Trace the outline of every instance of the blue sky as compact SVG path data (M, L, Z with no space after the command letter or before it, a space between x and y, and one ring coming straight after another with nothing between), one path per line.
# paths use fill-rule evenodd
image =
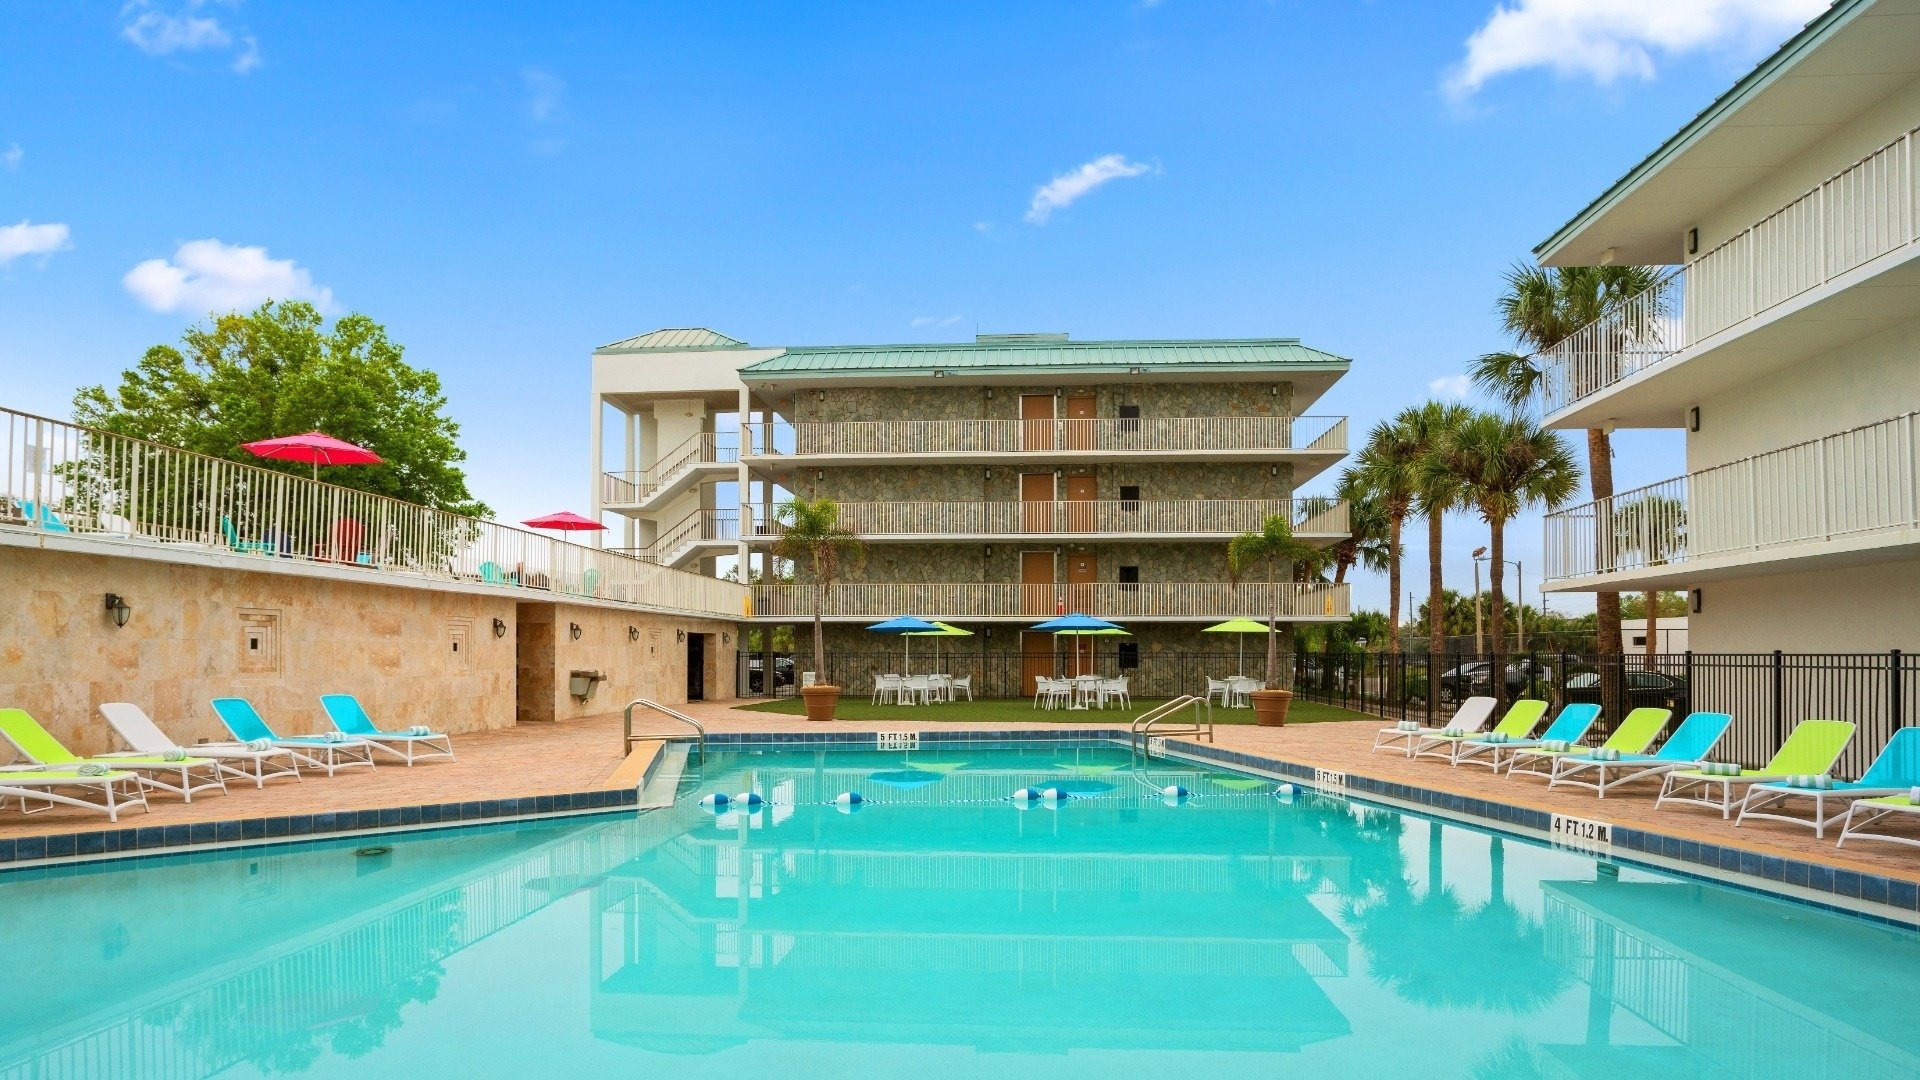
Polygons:
M9 6L0 23L0 405L64 417L76 386L106 380L213 306L293 293L383 320L413 362L439 372L463 429L475 491L509 520L587 503L587 356L595 345L661 326L703 325L759 345L958 340L979 331L1068 331L1077 338L1291 336L1354 359L1353 373L1312 411L1352 415L1356 440L1375 420L1451 385L1471 357L1501 345L1491 310L1501 272L1822 7L1820 0L1254 0L942 5L862 3L482 5L141 1ZM1616 472L1623 487L1681 471L1677 434L1622 433ZM1534 518L1514 526L1511 547L1536 580L1541 529ZM1465 517L1451 527L1463 554L1483 530ZM1366 579L1355 601L1383 608L1385 583Z

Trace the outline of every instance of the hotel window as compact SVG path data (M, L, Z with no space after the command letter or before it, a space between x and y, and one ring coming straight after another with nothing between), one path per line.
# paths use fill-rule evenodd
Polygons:
M1131 592L1137 591L1140 578L1138 566L1119 566L1118 571L1118 582L1122 587L1122 591Z
M1117 664L1120 669L1137 669L1139 665L1139 646L1137 642L1120 642L1117 647Z
M1123 512L1136 513L1140 511L1140 488L1136 485L1121 485L1120 490L1120 496Z
M1140 406L1132 404L1120 404L1117 410L1119 421L1118 432L1130 435L1139 433L1141 413Z

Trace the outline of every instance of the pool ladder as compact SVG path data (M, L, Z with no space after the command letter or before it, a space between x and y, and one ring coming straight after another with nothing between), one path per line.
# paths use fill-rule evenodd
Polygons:
M636 743L652 741L667 742L679 737L676 733L649 733L635 734L633 730L634 710L639 707L647 708L688 725L696 734L700 762L705 763L706 729L699 721L683 713L648 699L636 699L628 703L624 712L623 755L631 753Z
M1196 695L1184 695L1173 699L1144 713L1133 722L1130 729L1130 743L1134 753L1146 757L1149 738L1188 735L1198 737L1210 743L1214 741L1211 699ZM1195 711L1187 726L1156 729L1156 725L1164 721L1171 721L1176 714L1190 706Z

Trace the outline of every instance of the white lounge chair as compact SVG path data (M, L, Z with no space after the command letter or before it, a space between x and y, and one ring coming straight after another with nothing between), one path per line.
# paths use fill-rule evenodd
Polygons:
M94 762L78 766L33 766L0 768L0 809L11 799L20 799L23 812L29 814L64 805L106 813L111 821L117 822L120 810L135 805L150 811L145 792L146 784L133 772L114 770ZM70 792L92 792L98 800ZM35 801L45 801L46 806L35 808Z
M1465 733L1477 733L1488 723L1497 705L1496 699L1484 696L1469 697L1460 704L1451 720L1437 727L1414 726L1410 728L1397 726L1379 729L1372 749L1392 748L1401 750L1406 757L1412 757L1416 747L1424 736L1436 736L1444 731L1453 730ZM1214 680L1208 680L1210 691Z
M1662 791L1655 804L1657 810L1676 803L1697 805L1719 810L1726 819L1754 783L1785 782L1796 776L1826 775L1852 739L1856 725L1847 721L1806 720L1795 727L1769 762L1760 769L1746 769L1730 764L1723 768L1709 763L1696 770L1682 770L1665 773Z
M23 709L0 709L0 735L28 760L38 766L88 773L92 771L80 767L97 764L111 771L137 773L144 785L178 794L188 803L197 792L217 789L226 793L224 777L215 761L182 753L150 755L125 755L106 760L75 755Z
M381 731L354 696L349 694L321 695L322 707L337 730L350 737L365 740L374 747L400 758L410 767L418 761L443 757L452 761L454 754L449 735L422 727L407 731Z
M178 750L196 757L212 759L226 776L254 781L257 788L263 788L265 780L287 776L301 780L297 757L292 750L272 746L254 747L239 743L200 744L192 747L181 747L165 734L138 705L124 702L103 703L98 710L130 749L132 755L161 755ZM110 754L101 756L108 759L124 755Z

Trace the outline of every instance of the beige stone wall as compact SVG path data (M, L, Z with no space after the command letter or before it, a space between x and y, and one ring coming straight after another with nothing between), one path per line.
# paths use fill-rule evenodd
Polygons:
M1094 396L1099 417L1116 417L1121 404L1138 405L1146 417L1285 416L1292 408L1293 388L1288 382L1206 383L1186 382L1080 385L1064 382L1024 386L837 386L817 392L810 390L796 394L789 411L794 422L847 422L901 420L1019 419L1020 397L1028 395Z
M620 694L657 696L669 704L685 701L685 647L676 643L676 629L711 632L709 697L731 696L730 667L723 661L738 633L731 624L600 608L515 602L514 598L98 555L0 547L0 706L23 707L78 753L117 749L116 737L98 716L99 703L134 701L180 743L229 737L208 706L214 696L247 696L283 735L328 729L317 699L322 693L353 692L383 728L427 724L456 734L606 710ZM566 696L565 671L596 666L613 677L585 707ZM133 610L127 627L114 627L103 606L108 591L123 596ZM543 648L537 643L542 612L562 631ZM563 635L569 621L584 627L579 643ZM644 631L638 646L625 640L629 623ZM540 717L537 699L544 688L548 714ZM506 624L504 637L492 633L495 618ZM523 685L537 698L529 713ZM523 632L533 648L521 657Z
M822 469L825 478L816 480L815 471L806 471L796 486L808 498L829 497L842 502L902 501L960 502L1020 500L1020 469L1019 465L936 464L845 466ZM1118 500L1123 486L1137 486L1142 500L1245 499L1285 499L1293 495L1291 464L1156 461L1144 460L1089 465L1041 466L1032 471L1057 472L1065 476L1094 475L1097 499Z
M1045 545L999 541L992 544L870 544L866 564L859 574L845 573L841 580L859 583L1019 583L1022 550L1045 550ZM1064 582L1066 556L1090 550L1096 557L1098 582L1117 582L1119 566L1138 566L1141 582L1220 582L1228 580L1226 565L1227 543L1170 542L1059 543L1060 554L1055 563L1055 580Z

